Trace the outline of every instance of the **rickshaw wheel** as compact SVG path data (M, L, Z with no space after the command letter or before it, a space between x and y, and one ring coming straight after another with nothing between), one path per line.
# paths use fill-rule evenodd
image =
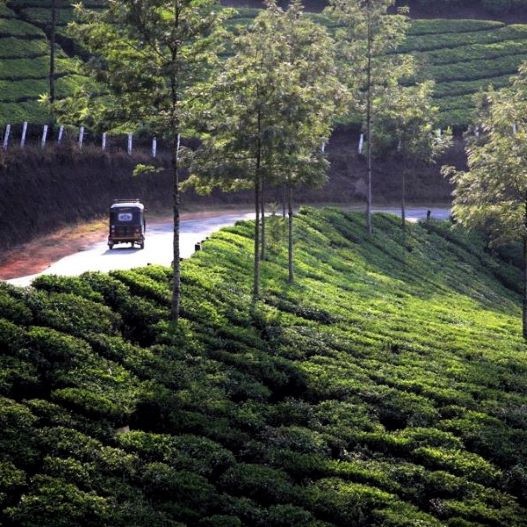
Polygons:
M113 250L114 245L113 243L109 243L108 246L109 246L109 250Z
M143 250L144 248L144 242L143 242L139 244L140 249Z

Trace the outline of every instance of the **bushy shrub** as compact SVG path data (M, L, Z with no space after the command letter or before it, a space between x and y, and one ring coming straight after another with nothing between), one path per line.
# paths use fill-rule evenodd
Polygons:
M16 297L12 287L4 283L0 283L0 315L4 318L18 325L29 325L32 321L32 314L30 309L25 304L22 298L18 298Z
M220 480L221 486L226 490L237 495L244 495L264 503L270 504L275 503L286 503L291 501L295 497L296 491L290 480L285 472L281 470L254 464L238 463L227 470Z
M488 462L479 456L469 452L458 450L448 450L436 447L421 447L412 452L417 458L427 465L438 468L450 469L454 472L474 481L492 485L501 474L499 470Z
M146 275L135 271L113 271L109 275L122 282L129 288L131 293L136 296L141 296L158 303L166 307L170 307L171 303L171 293L167 283L160 283Z
M118 436L119 444L125 449L140 454L143 458L162 461L168 465L178 470L187 470L203 476L215 478L235 462L234 455L217 443L206 438L189 435L173 436L136 431Z
M44 525L53 525L57 527L70 527L74 525L83 525L87 527L102 527L111 525L111 504L104 498L91 493L82 491L76 486L63 480L37 474L33 479L30 491L22 496L21 500L17 505L7 509L6 514L11 521L22 527L40 527Z
M50 292L63 293L69 293L96 302L102 302L103 298L102 294L93 290L86 281L81 278L73 277L68 277L52 275L41 275L32 282L32 286L36 289Z
M33 327L28 331L28 336L32 352L40 355L40 361L46 361L46 368L50 375L54 375L53 368L58 367L62 367L67 369L91 361L93 354L90 347L85 341L53 329L42 327Z
M121 321L108 307L69 293L54 293L46 294L39 292L29 297L28 304L34 314L36 324L50 327L74 335L81 337L90 332L112 334L116 333Z
M378 514L379 511L388 507L396 501L393 495L370 486L345 481L335 478L326 478L309 485L307 492L307 500L310 506L322 517L338 524L351 525L362 527L374 525L374 514Z
M18 467L29 467L38 459L38 452L35 445L33 428L37 418L31 413L27 407L8 398L0 397L0 451L4 460L11 461Z
M169 511L174 517L194 524L207 515L217 506L219 499L216 489L203 477L188 471L178 471L166 464L157 462L145 465L140 475L140 479L150 497L156 501L164 501L163 509Z
M16 398L30 396L39 392L40 382L38 371L35 365L28 360L16 357L0 355L0 394L9 395Z
M22 350L27 343L26 332L15 324L0 317L0 353L15 355Z
M62 426L44 427L38 430L36 435L38 442L43 450L49 455L59 457L70 457L85 462L95 461L98 458L103 447L102 443L76 430Z
M14 496L15 494L19 493L26 483L26 476L25 472L17 468L12 462L0 460L0 507L5 507Z

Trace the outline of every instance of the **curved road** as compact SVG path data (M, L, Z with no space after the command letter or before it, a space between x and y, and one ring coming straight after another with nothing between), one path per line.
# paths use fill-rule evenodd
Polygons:
M117 245L111 252L105 242L99 242L82 251L67 256L51 264L47 269L40 273L7 280L8 283L19 286L29 286L33 279L42 274L51 274L67 276L76 276L88 271L101 271L105 272L118 269L128 269L153 264L169 265L172 260L172 224L167 223L148 226L144 250L132 249L127 245ZM253 213L234 213L225 213L209 218L182 220L181 225L181 257L188 258L194 251L195 244L221 228L232 225L237 221L255 218ZM413 222L426 218L428 208L408 208L407 213L408 221ZM448 219L451 210L444 208L430 208L434 219ZM374 209L374 212L385 212L400 215L400 209L392 207Z

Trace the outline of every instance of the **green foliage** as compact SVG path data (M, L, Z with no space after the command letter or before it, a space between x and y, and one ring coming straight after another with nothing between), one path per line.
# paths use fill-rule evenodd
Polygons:
M436 222L409 225L403 238L396 217L375 215L375 236L365 241L363 216L332 209L304 209L297 215L297 282L287 285L285 251L271 251L262 268L262 301L251 317L251 259L243 256L251 247L252 224L244 222L215 234L197 255L183 263L183 284L189 288L178 333L170 338L165 300L170 287L171 268L152 267L110 274L89 273L77 278L40 278L36 291L1 286L0 359L0 523L7 525L70 525L180 527L184 525L232 527L434 526L525 526L527 421L524 413L527 372L518 314L520 272L510 249L492 257L482 236ZM72 305L67 318L57 316L58 305Z

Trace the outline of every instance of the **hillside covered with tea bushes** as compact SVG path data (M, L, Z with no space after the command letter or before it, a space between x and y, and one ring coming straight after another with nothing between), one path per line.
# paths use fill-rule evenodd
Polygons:
M49 80L49 44L44 30L31 22L25 20L1 3L0 8L0 124L5 125L6 123L19 124L26 120L34 124L47 123L49 116L46 107L39 103L39 97L48 92ZM71 94L80 81L79 65L76 59L67 56L61 47L57 45L56 60L56 89L59 97Z
M183 263L183 317L178 332L171 335L167 324L170 302L170 269L155 266L106 274L90 273L78 278L40 277L29 290L0 285L0 524L7 527L68 526L330 527L334 526L519 527L527 525L527 349L520 334L520 273L513 250L503 259L489 256L482 240L453 231L448 224L410 225L404 237L396 217L376 215L374 237L366 241L362 216L332 209L306 210L296 218L297 282L288 286L282 219L269 218L269 259L263 263L263 300L251 316L252 224L244 222L215 234L194 257Z
M436 81L435 98L440 110L441 125L464 127L472 122L474 106L473 97L475 93L490 86L500 88L508 84L510 76L516 73L520 64L527 60L527 24L487 20L441 19L413 20L407 39L399 52L413 54L419 68L415 79L408 79L409 83L430 78ZM38 103L39 96L47 92L47 46L45 32L50 32L51 0L8 0L9 9L0 7L0 56L2 63L0 70L0 126L9 121L13 124L28 120L36 125L49 120L45 107ZM63 49L59 48L57 91L59 97L71 94L82 80L78 66L73 58L75 48L67 38L66 24L74 19L73 0L59 0L57 26L60 43L66 43L72 57L67 57ZM255 7L246 7L240 2L237 12L226 24L232 29L248 25L259 11ZM334 33L336 23L319 13L309 13L315 20ZM87 0L84 5L96 10L104 6L104 0ZM434 9L425 2L416 5L433 13ZM453 14L459 3L451 2Z

